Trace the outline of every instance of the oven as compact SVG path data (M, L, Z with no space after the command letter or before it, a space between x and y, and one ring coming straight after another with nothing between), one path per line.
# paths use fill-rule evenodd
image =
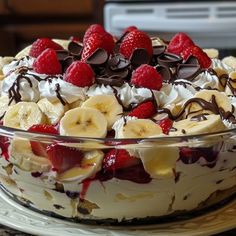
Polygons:
M193 38L196 43L202 47L211 47L226 50L236 51L236 1L221 1L217 0L211 1L168 1L170 0L162 1L136 1L111 1L106 1L104 9L104 21L106 29L116 35L120 35L126 26L134 25L152 35L157 35L168 40L177 32L186 32Z

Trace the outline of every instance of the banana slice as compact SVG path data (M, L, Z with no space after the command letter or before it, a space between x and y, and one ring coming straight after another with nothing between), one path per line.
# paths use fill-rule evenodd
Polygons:
M236 71L234 71L230 73L229 76L229 80L227 82L225 89L225 93L228 95L234 95L234 94L236 90Z
M141 160L143 164L145 170L149 173L152 178L159 178L172 177L174 174L173 170L175 169L176 163L176 162L179 158L179 149L176 147L156 147L154 148L140 149L139 153L139 157Z
M32 151L30 143L29 140L16 138L12 140L9 150L10 160L13 164L16 164L20 169L33 172L46 172L50 170L51 168L51 164L49 160L47 158L35 155Z
M210 114L212 115L199 115L196 117L181 120L173 123L173 128L170 132L169 135L175 136L178 135L190 135L208 133L222 131L226 129L226 128L221 119L220 115Z
M123 113L123 108L118 102L115 96L113 95L96 95L91 97L82 104L82 107L88 107L96 109L100 111L106 117L108 124L108 129L111 129L113 124L120 118L122 113Z
M83 137L89 137L102 138L106 137L107 131L107 121L104 115L99 111L95 109L91 108L79 107L80 108L75 108L68 111L65 114L62 118L60 122L60 133L61 135L65 135Z
M10 100L8 96L1 96L0 99L0 117L3 117L5 113L11 105L15 104L14 103L13 101L10 106L9 105L8 106Z
M224 109L224 111L232 111L232 106L230 101L228 97L223 93L216 90L201 90L195 94L194 98L200 98L206 101L207 102L212 102L212 99L214 95L218 107ZM188 107L187 105L187 117L190 117L195 116L199 114L207 113L209 114L213 114L213 112L201 106L196 102L192 102Z
M16 104L9 107L4 117L3 121L3 125L5 126L26 130L35 124L45 123L46 119L44 115L39 108L39 107L36 103L32 102L20 102Z
M219 56L219 51L218 50L213 48L208 48L210 49L203 49L203 50L208 56L209 57L212 59L218 58Z
M77 167L73 167L73 168L66 171L58 176L58 180L62 182L77 181L81 182L83 180L89 177L93 177L101 168L104 155L103 151L95 150L93 151L89 151L84 153L84 156L82 160L81 165Z
M152 121L147 119L137 119L135 120L130 120L125 124L123 126L118 133L118 138L142 138L154 136L160 136L158 135L162 134L162 130L160 126Z
M37 103L42 112L45 114L50 124L54 124L58 123L61 118L69 108L68 105L65 105L65 106L59 101L52 102L47 99L48 98L43 98Z
M236 69L236 57L232 56L228 56L228 57L223 58L222 62L228 66L234 69Z

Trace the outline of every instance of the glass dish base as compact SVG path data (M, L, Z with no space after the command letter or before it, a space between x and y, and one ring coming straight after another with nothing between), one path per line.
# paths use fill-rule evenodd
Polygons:
M188 236L186 235L210 235L229 230L236 227L236 200L235 198L220 208L205 212L205 214L187 219L165 223L154 224L150 225L130 226L107 226L89 225L78 223L74 223L44 215L29 209L16 202L7 194L2 190L0 190L0 224L28 233L39 235L56 236L60 235L75 236L95 236L99 235L116 236L139 236L148 235L152 236L167 235L169 236L174 235Z

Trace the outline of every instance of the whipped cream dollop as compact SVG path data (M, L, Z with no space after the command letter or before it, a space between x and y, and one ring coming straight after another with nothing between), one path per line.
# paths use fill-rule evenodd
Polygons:
M219 79L216 75L212 74L207 71L205 71L201 73L192 81L193 86L202 88L203 89L207 88L218 89L220 88L220 84Z
M232 72L234 69L231 67L227 65L223 62L221 61L223 60L217 59L212 59L212 69L218 68L228 71L228 73Z
M20 68L25 67L30 68L28 69L32 69L33 68L33 64L35 59L34 58L29 56L26 56L18 60L14 60L9 64L5 65L2 70L2 71L5 76L9 75L9 73L13 72Z
M40 81L38 87L39 93L40 91L41 98L46 98L50 101L53 102L58 101L58 95L65 101L69 103L69 104L74 102L78 100L85 100L86 96L86 92L87 88L82 88L74 85L63 80L61 76L53 76L53 78L52 79L44 80Z
M174 81L176 82L180 82L184 83L184 85L180 84L175 84L163 83L163 85L160 91L153 91L157 104L162 107L168 107L168 105L171 105L182 104L187 100L193 97L196 92L196 91L189 83L189 81L182 80Z
M2 87L2 93L3 97L4 95L8 96L12 89L13 90L20 93L21 97L21 101L27 101L36 102L38 101L40 97L40 93L38 89L38 83L39 83L37 79L35 79L34 75L39 76L39 75L34 72L30 73L27 73L27 78L24 78L26 77L20 75L17 71L15 71L11 73L3 80ZM40 75L41 78L44 75ZM12 95L14 95L13 92Z
M120 87L112 87L108 85L107 86L103 85L99 86L95 84L88 89L87 94L88 96L92 96L104 94L109 95L114 95L118 96L119 100L120 100L124 107L129 107L131 103L132 104L138 104L142 102L147 99L152 97L152 92L150 89L144 88L137 88L127 83L125 83Z

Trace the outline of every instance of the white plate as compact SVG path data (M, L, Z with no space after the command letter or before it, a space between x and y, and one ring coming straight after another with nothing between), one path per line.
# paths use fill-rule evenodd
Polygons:
M171 235L180 236L186 236L190 235L194 236L199 235L210 235L229 230L236 227L236 200L223 207L222 208L204 215L187 220L163 224L144 226L128 226L118 227L94 226L81 224L77 224L68 222L50 217L45 216L39 213L34 212L18 204L12 200L0 190L0 224L28 233L32 234L50 236L99 236L97 235L106 236L142 236L146 235L151 236L173 236Z

